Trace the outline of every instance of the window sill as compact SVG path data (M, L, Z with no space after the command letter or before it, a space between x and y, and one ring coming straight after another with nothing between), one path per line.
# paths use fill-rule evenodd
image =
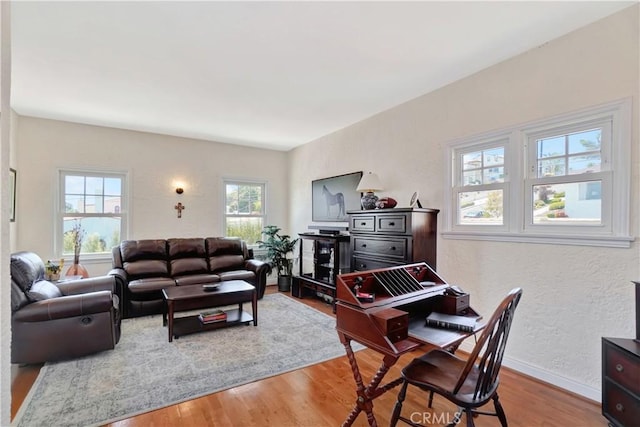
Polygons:
M565 245L602 247L621 248L631 248L631 243L636 239L633 237L629 237L586 235L582 236L560 235L541 235L514 233L501 233L448 231L440 233L444 239L459 240L477 240L503 242L508 242Z
M112 254L87 255L80 255L80 264L86 265L93 264L99 264L107 262L111 263L112 259ZM68 266L73 264L73 256L68 256L63 256L64 260L64 265Z

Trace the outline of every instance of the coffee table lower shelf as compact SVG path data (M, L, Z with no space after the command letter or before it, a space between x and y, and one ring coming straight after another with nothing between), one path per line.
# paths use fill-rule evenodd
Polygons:
M225 310L227 317L226 321L204 324L199 320L198 315L179 317L175 317L173 320L173 335L176 340L181 336L199 332L228 327L245 324L247 325L254 320L252 315L236 308L234 309Z

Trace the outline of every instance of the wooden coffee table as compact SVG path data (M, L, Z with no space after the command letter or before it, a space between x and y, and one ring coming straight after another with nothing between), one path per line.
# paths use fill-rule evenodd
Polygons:
M253 321L254 326L257 326L257 292L254 286L242 280L222 281L215 290L204 290L202 285L177 286L163 289L163 296L165 300L165 309L163 313L163 325L168 325L168 339L171 343L173 338L192 333L249 323ZM205 309L229 305L238 304L238 309L225 310L227 317L226 321L204 324L198 319L198 314L176 318L174 313L200 309ZM242 304L250 301L252 305L252 315L242 310Z

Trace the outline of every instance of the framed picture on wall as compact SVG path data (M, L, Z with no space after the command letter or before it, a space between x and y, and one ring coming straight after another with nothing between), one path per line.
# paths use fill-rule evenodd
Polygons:
M351 210L359 210L361 207L360 203L361 195L356 189L363 173L361 171L312 181L312 220L315 222L341 222L348 221L347 212Z
M10 205L10 222L15 222L16 200L16 170L10 167L9 183Z

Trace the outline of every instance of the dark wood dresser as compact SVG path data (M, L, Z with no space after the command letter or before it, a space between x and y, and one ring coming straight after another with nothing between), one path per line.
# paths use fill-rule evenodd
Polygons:
M635 286L636 322L636 339L616 338L602 338L602 413L607 419L610 426L634 427L640 425L640 282L633 282Z
M602 338L602 358L603 362L602 375L602 413L609 421L611 426L622 426L627 427L638 426L640 422L640 342L633 339L613 338Z
M412 208L394 208L392 209L382 209L358 211L349 211L349 228L351 239L352 271L360 271L390 267L418 262L425 262L434 269L436 268L437 216L440 210L434 209Z

